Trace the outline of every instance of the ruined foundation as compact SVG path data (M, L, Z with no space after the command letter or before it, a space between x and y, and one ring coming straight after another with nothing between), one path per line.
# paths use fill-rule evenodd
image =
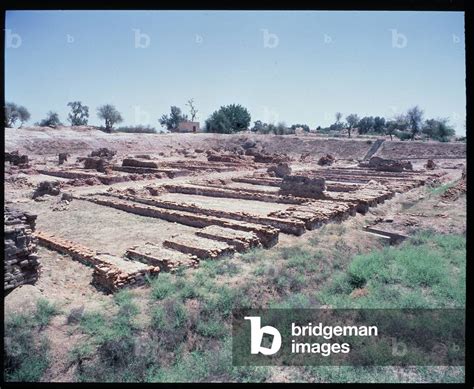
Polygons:
M37 240L34 235L36 215L29 214L5 207L4 212L4 291L8 292L17 287L24 284L34 284L38 278L38 273L39 265L37 251Z
M440 172L414 171L409 163L374 157L358 166L339 164L334 156L320 152L302 166L291 164L296 159L284 154L270 153L252 144L242 147L227 148L223 151L209 150L179 150L180 158L158 158L164 153L125 155L117 159L114 152L104 148L95 151L73 163L66 164L68 158L61 158L63 164L61 168L56 165L36 170L40 174L63 178L54 185L40 184L40 193L59 194L67 187L71 198L119 210L131 214L188 226L170 231L166 225L164 235L156 238L148 237L140 243L133 241L121 247L122 252L106 253L96 251L45 231L33 233L34 219L22 216L18 235L13 234L14 228L8 225L9 242L6 246L5 277L5 290L37 279L36 242L93 268L92 283L102 289L112 292L128 287L143 285L147 277L184 268L191 271L206 260L217 260L258 247L270 248L278 243L280 233L298 236L332 222L340 222L358 213L365 214L368 210L401 193L437 178ZM154 180L149 183L123 184L108 188L100 187L84 191L69 187L86 185L106 185L137 180Z

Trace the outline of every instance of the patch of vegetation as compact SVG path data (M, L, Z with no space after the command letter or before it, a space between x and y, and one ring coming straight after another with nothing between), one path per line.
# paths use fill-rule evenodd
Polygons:
M388 308L401 307L405 308L422 307L428 308L435 307L465 307L465 274L463 270L465 266L465 237L461 235L441 235L428 232L420 234L398 247L387 247L382 250L355 256L347 270L336 275L318 296L325 303L334 307L361 308ZM365 289L364 293L354 295L356 289Z
M33 313L17 314L12 315L5 320L5 337L4 364L5 380L11 382L34 382L39 381L50 364L49 347L49 342L47 338L41 334L41 330L45 328L50 322L51 318L59 313L56 307L48 301L44 299L39 299L36 305L36 309Z
M137 328L132 320L138 311L133 303L133 295L129 293L117 294L114 299L120 312L111 318L101 314L85 313L81 320L81 327L91 338L73 350L80 378L87 381L204 382L212 381L263 382L275 372L269 367L247 368L233 367L231 357L231 315L234 308L242 307L299 308L311 308L325 303L334 307L369 308L461 306L465 303L465 237L460 235L438 235L431 232L420 234L399 246L353 256L356 251L343 240L344 228L331 226L323 232L332 238L316 249L310 245L283 248L272 253L257 249L245 254L248 263L255 264L249 274L258 275L240 283L238 287L226 285L227 278L244 272L238 261L203 261L201 267L186 275L164 274L150 281L150 325L144 328ZM358 381L359 374L369 381L380 382L400 380L395 371L372 368L354 367L340 367L291 368L291 380L301 381L330 382ZM442 380L455 382L460 372L449 372ZM413 374L423 380L432 381L418 368ZM314 293L315 283L324 285L321 292ZM339 272L333 277L334 265L338 266ZM123 361L128 354L128 363Z
M174 364L168 367L160 367L153 370L148 378L148 382L207 382L211 381L226 382L263 382L269 377L269 369L266 367L236 367L232 366L232 345L231 338L227 337L226 339L218 343L211 349L200 351L193 351L185 354L176 360Z
M362 367L342 366L307 366L302 369L301 379L308 382L335 383L403 383L430 383L434 382L439 383L456 383L464 382L464 373L463 368L450 366L446 367L401 367L394 369L393 367L385 366Z
M264 250L260 248L253 248L240 256L241 260L247 263L254 263L260 260L264 257Z
M426 189L429 195L436 196L441 196L449 189L453 187L457 184L457 181L453 181L448 183L433 187L427 187Z
M39 326L41 330L48 325L51 321L52 317L60 313L56 306L45 299L38 299L36 306L36 310L34 315L34 319L37 326Z
M114 132L133 133L146 133L153 134L157 133L157 129L148 125L144 126L145 125L137 125L135 126L121 126L114 130Z
M77 372L77 378L81 381L115 381L134 382L143 380L148 366L145 356L139 353L140 339L138 335L139 330L133 320L140 311L133 301L133 296L130 291L124 290L114 295L114 301L118 309L117 315L109 317L97 312L87 312L83 314L80 323L80 327L84 333L91 336L84 345L76 347L72 353L72 357L80 360ZM92 353L94 349L93 358L88 359Z
M197 322L196 327L196 332L202 336L210 338L222 339L224 337L229 333L229 328L223 324L217 314L211 314L208 318L200 316Z
M152 296L156 299L159 300L163 299L173 294L176 290L176 286L172 275L168 273L164 273L156 277L151 280Z
M185 340L188 330L188 313L183 303L170 299L168 299L161 304L152 309L151 314L151 328L158 336L159 345L163 346L168 350L173 350Z

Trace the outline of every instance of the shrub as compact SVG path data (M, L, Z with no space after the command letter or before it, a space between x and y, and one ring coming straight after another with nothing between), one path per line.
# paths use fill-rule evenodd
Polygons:
M50 110L47 114L46 118L42 120L38 123L35 123L39 126L44 127L52 127L61 126L62 124L57 113Z
M254 248L241 255L242 262L243 261L247 263L251 263L256 262L263 258L263 250L260 248Z
M16 314L6 318L4 330L5 330L4 363L5 380L16 382L35 382L40 380L49 365L49 342L44 336L39 337L37 332L38 318L44 318L43 313L33 315L31 314Z
M34 319L38 326L42 329L49 324L53 316L58 315L59 311L54 304L50 303L47 299L39 299L36 305L36 311L34 315Z
M152 289L151 293L154 298L158 300L164 299L174 293L176 289L176 287L171 274L167 273L163 273L158 276L151 281L151 285Z
M366 254L355 256L349 266L346 272L338 273L319 295L321 301L340 307L353 307L380 308L393 307L414 308L421 307L428 308L442 306L465 306L465 272L461 269L465 268L465 237L458 235L442 235L429 232L424 232L396 247L389 247ZM367 292L366 296L355 298L350 296L354 289L363 287Z
M80 365L78 371L79 379L87 381L132 381L143 380L146 373L147 365L143 355L138 350L138 329L133 320L139 311L137 306L133 303L133 296L130 291L124 290L114 295L114 300L119 309L117 315L109 318L98 312L87 312L82 316L80 324L81 328L90 338L82 349L76 349L71 356L77 358ZM87 357L95 347L95 357L91 359Z
M229 332L229 329L224 325L218 315L213 315L208 318L200 318L197 324L196 328L196 332L204 337L215 338L217 339L225 337Z
M144 126L145 125L138 125L134 126L123 126L119 127L114 131L116 132L131 133L146 133L153 134L158 132L155 128L148 125Z
M410 140L412 136L411 135L409 132L403 131L395 131L394 134L396 137L403 141L408 140Z
M231 275L235 275L240 273L241 272L241 268L239 266L234 263L230 261L220 261L216 267L215 269L215 273L219 275L225 275L223 274Z
M168 299L164 301L162 305L157 306L152 310L151 317L151 329L158 335L160 343L168 350L175 350L178 345L186 339L188 328L188 315L185 306L180 302Z

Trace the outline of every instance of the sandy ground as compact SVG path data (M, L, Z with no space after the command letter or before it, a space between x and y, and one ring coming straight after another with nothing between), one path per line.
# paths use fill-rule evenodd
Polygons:
M66 211L51 212L50 207L56 201L55 197L43 202L17 205L23 210L33 211L38 214L37 223L37 230L54 234L60 237L71 240L97 251L122 256L128 248L134 245L142 244L148 241L159 244L169 238L186 233L192 234L199 229L162 220L138 215L80 200L73 200Z
M207 149L214 147L231 148L243 143L247 140L251 140L264 147L268 152L296 154L307 153L318 158L329 153L341 159L363 159L376 139L366 139L328 138L312 135L290 135L284 136L244 133L231 135L202 133L192 134L132 134L120 133L108 134L90 127L60 127L56 129L36 127L26 127L21 129L5 129L5 151L17 150L44 157L64 152L85 154L100 147L108 147L116 150L121 154L136 153L150 153L167 152L178 149L184 150ZM439 158L457 156L461 158L466 158L466 143L441 144L437 142L412 142L390 141L386 140L381 148L375 155L386 158L430 158L430 155L435 155Z
M275 211L287 209L290 205L267 202L237 199L192 195L177 193L168 193L159 196L160 199L170 201L192 203L202 207L218 210L237 212L245 212L263 216L266 216L270 213Z

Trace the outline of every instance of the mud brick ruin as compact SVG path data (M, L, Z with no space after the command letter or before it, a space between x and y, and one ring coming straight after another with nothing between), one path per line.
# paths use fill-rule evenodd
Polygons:
M34 215L5 207L4 210L4 237L5 241L4 258L4 292L10 291L14 288L24 284L31 284L35 283L38 277L38 271L39 265L37 251L37 240L34 236L36 215Z
M141 263L142 262L131 261L105 253L99 253L78 244L55 236L40 232L36 232L36 236L40 245L63 254L69 255L74 259L79 261L94 268L93 279L94 283L110 291L116 291L126 286L135 285L143 285L147 275L152 275L158 273L161 269L157 266L152 266Z
M58 167L58 155L54 155L54 163L36 167L33 173L56 178L55 182L39 182L35 194L61 195L79 208L83 206L92 207L95 218L100 220L102 212L109 208L128 216L126 220L134 222L144 218L161 226L157 234L131 240L113 253L81 244L67 234L67 230L54 226L33 233L34 224L32 216L5 216L5 229L10 235L6 249L6 270L5 289L35 280L37 265L34 243L68 256L93 268L92 283L100 289L111 292L144 284L147 278L165 272L174 272L181 268L191 271L206 260L221 260L257 247L270 248L278 244L280 234L298 236L332 222L340 222L358 213L362 214L395 196L439 178L443 171L430 162L426 168L414 169L412 163L392 157L400 151L389 142L388 152L383 154L384 141L369 145L365 142L338 143L340 152L334 153L336 142L331 140L318 141L318 153L300 145L301 153L288 155L275 152L292 148L278 143L290 138L272 138L272 148L247 140L221 147L175 149L168 152L122 154L103 147L78 158L61 159L63 164ZM107 228L127 229L128 225L118 223ZM19 224L14 228L11 220L17 220ZM22 247L22 236L28 243Z

